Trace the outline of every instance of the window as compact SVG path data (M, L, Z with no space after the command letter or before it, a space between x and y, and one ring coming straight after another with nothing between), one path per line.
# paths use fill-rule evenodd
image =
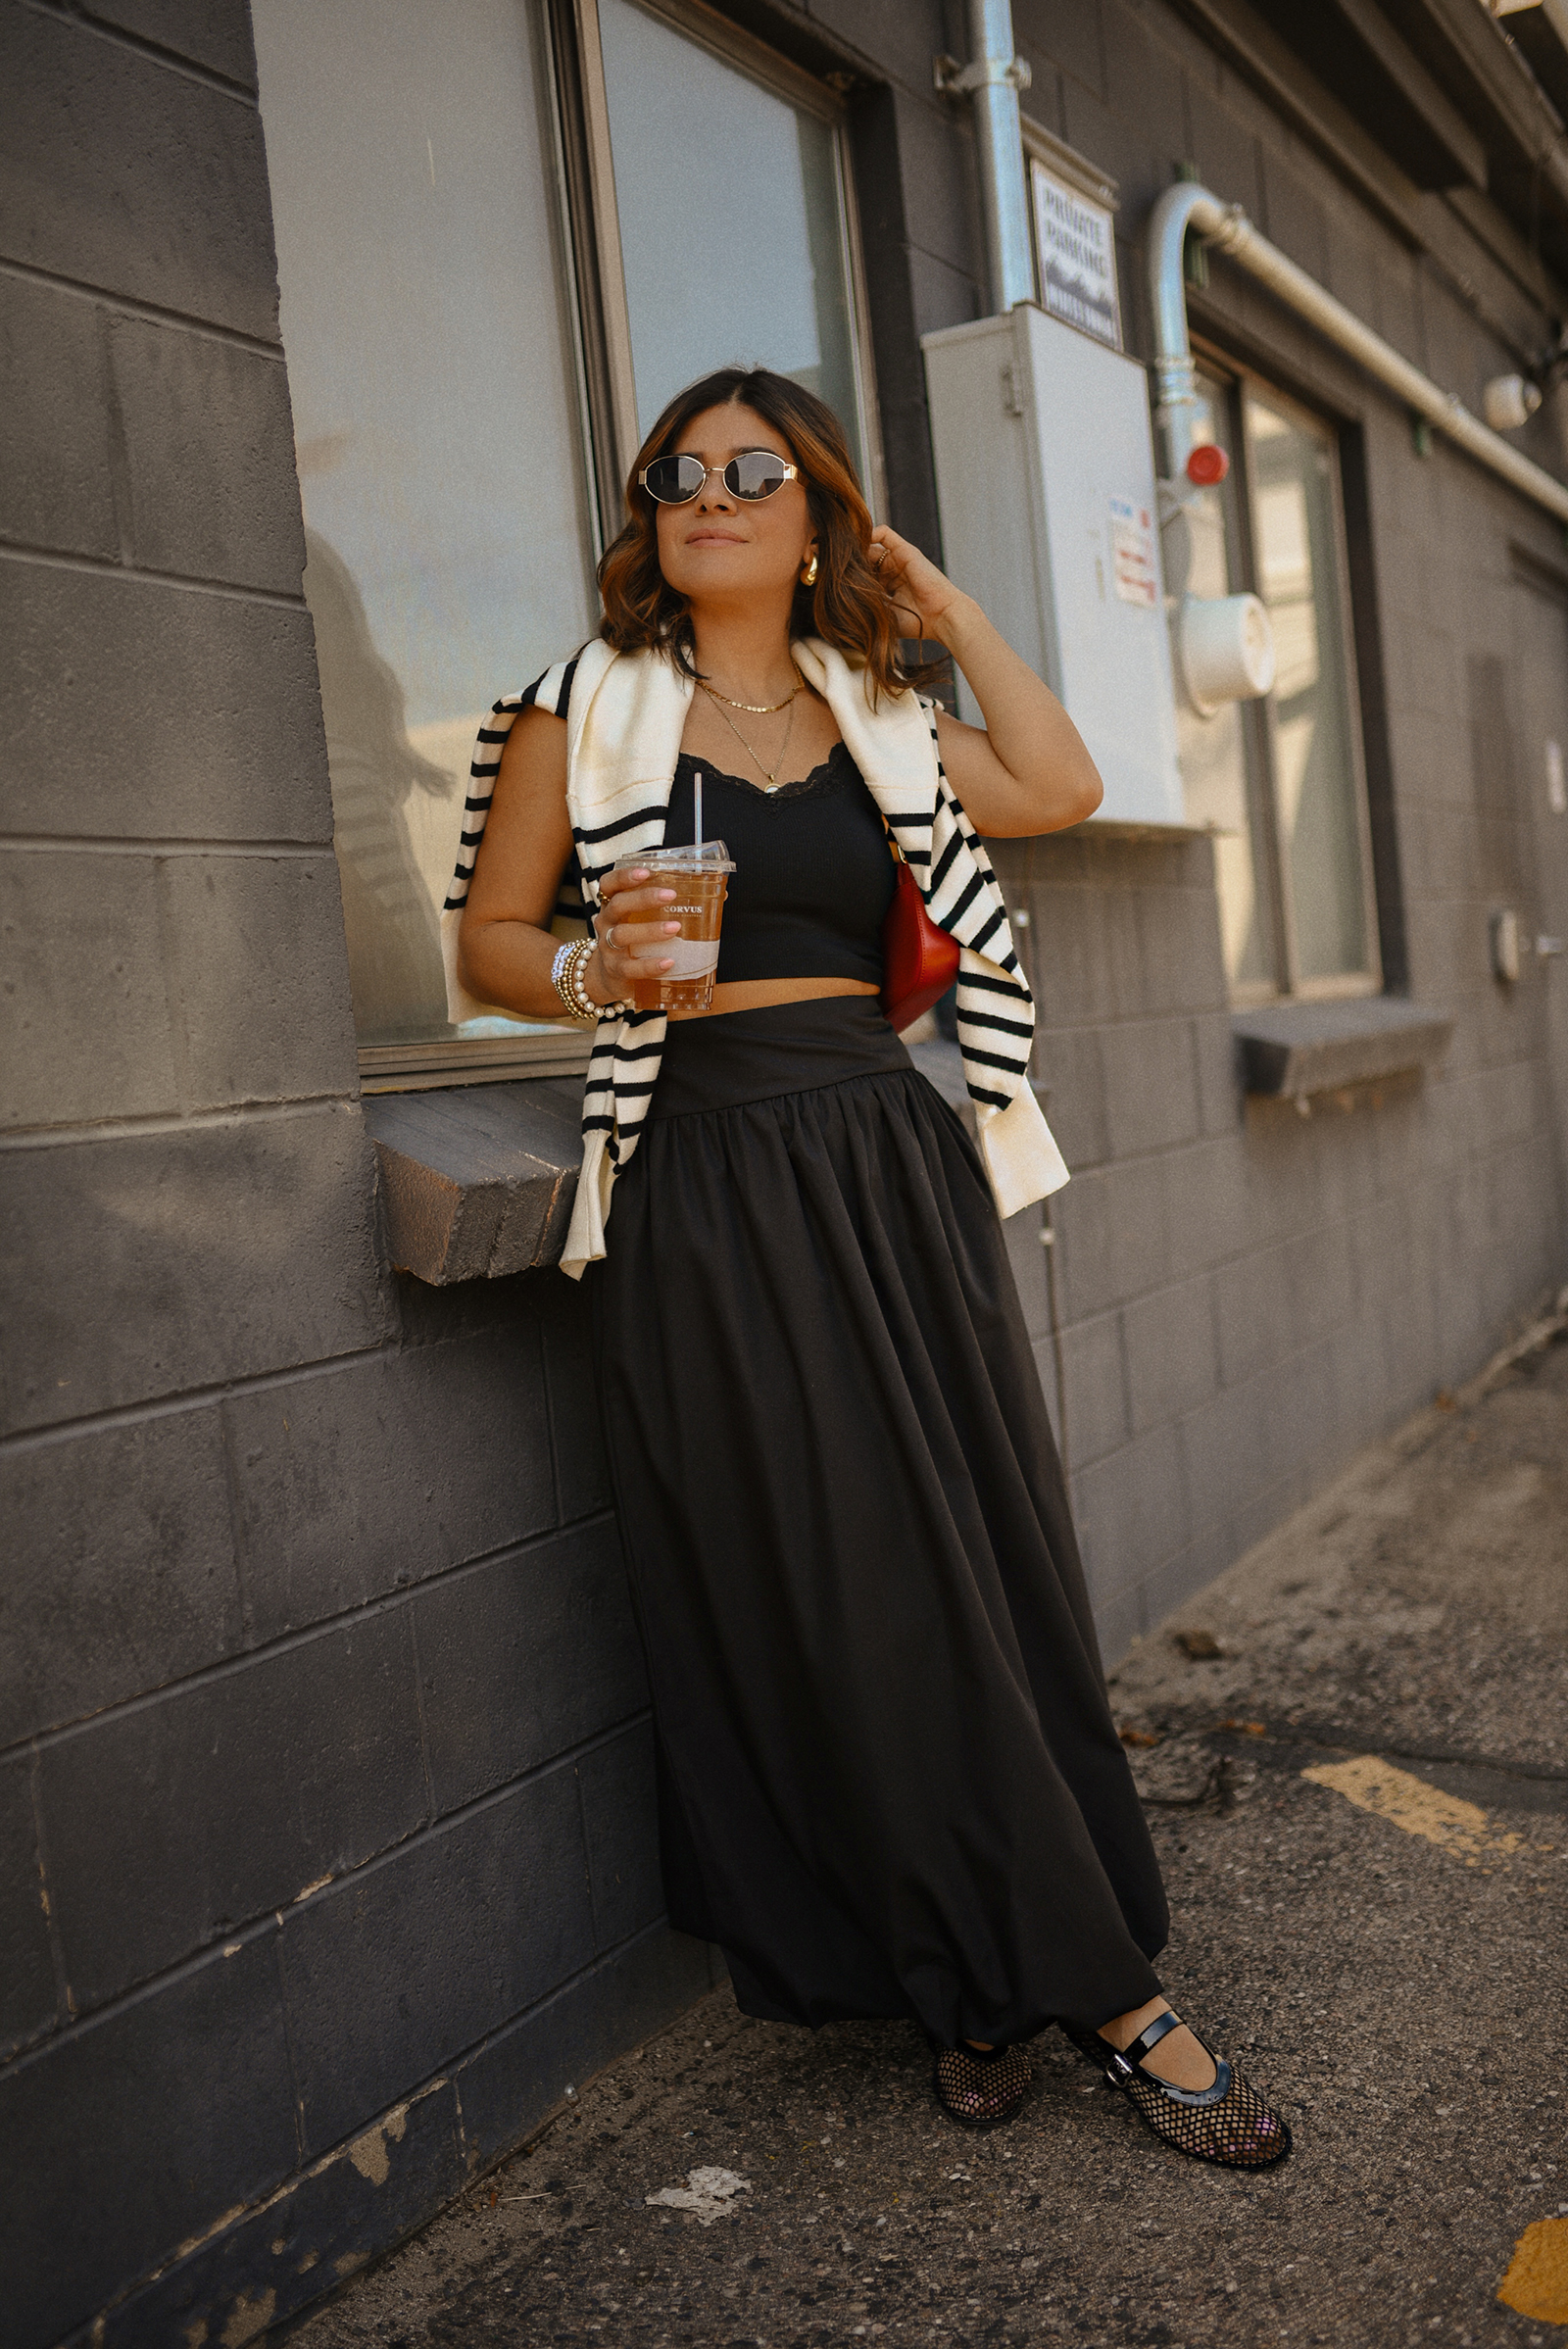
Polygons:
M308 554L305 588L316 631L362 1079L372 1090L514 1075L585 1062L587 1042L576 1025L493 1017L448 1024L438 922L455 856L469 759L482 712L594 633L599 615L592 566L606 531L620 527L622 483L641 429L683 382L738 358L788 372L833 404L873 480L876 454L838 99L685 0L577 0L574 10L526 0L254 0L253 11ZM552 52L552 23L571 48Z
M599 0L599 21L624 269L639 431L645 433L670 397L698 374L730 364L761 363L815 392L839 415L862 472L865 429L852 320L853 271L839 137L826 96L808 85L768 86L669 21L628 0Z
M367 1083L478 1063L507 1067L581 1056L579 1031L495 1017L456 1030L447 1023L439 927L479 715L592 631L591 547L571 318L563 255L542 12L514 0L255 0L254 19L308 553L305 586L317 637L355 1011Z
M677 389L703 372L731 364L763 364L817 393L839 415L874 509L879 507L880 462L853 207L849 197L842 105L832 92L687 0L596 0L607 119L626 304L607 298L607 327L625 341L639 437Z
M1262 704L1230 704L1206 720L1181 709L1180 748L1189 818L1214 828L1222 935L1229 981L1237 1002L1254 1003L1281 995L1324 996L1374 993L1380 983L1335 434L1327 424L1254 378L1207 365L1200 368L1200 440L1218 440L1232 453L1232 470L1223 486L1203 492L1190 511L1192 558L1187 590L1201 597L1252 589L1270 611L1278 657L1275 688Z

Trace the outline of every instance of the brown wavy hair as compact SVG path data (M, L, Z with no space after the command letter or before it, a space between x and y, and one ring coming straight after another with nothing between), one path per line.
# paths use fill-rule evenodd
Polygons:
M685 674L697 676L688 600L665 581L659 563L656 503L639 484L638 475L650 463L672 452L692 418L710 409L734 402L762 416L782 436L800 471L817 540L818 570L814 587L798 584L790 618L791 639L814 634L867 672L872 699L933 682L945 673L943 665L903 662L895 609L869 556L872 523L842 426L827 404L792 380L768 369L731 367L707 375L678 394L659 416L634 461L626 485L628 520L599 563L598 577L604 608L600 635L619 653L655 648L666 652Z

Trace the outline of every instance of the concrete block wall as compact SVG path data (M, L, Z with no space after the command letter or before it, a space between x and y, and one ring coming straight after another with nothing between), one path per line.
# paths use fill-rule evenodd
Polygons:
M1189 297L1194 325L1345 424L1350 523L1373 819L1390 983L1455 1017L1455 1044L1443 1069L1319 1103L1313 1117L1241 1097L1227 1012L1208 845L1066 838L999 846L996 858L1011 902L1031 912L1027 953L1042 1011L1036 1068L1075 1180L1054 1204L1067 1432L1079 1527L1107 1654L1117 1655L1324 1483L1359 1444L1478 1366L1513 1320L1568 1274L1567 972L1536 962L1512 990L1491 974L1488 920L1499 904L1518 906L1528 933L1568 927L1568 843L1545 811L1542 745L1568 724L1568 570L1551 521L1442 443L1417 456L1405 415L1240 273L1211 259L1209 288ZM1121 180L1118 255L1130 348L1151 354L1140 228L1154 198L1185 163L1417 363L1479 411L1482 385L1540 336L1544 319L1514 274L1435 195L1418 200L1427 250L1400 241L1166 8L1095 0L1082 8L1014 0L1015 32L1035 73L1027 108ZM1019 1217L1012 1244L1047 1395L1055 1409L1055 1356L1037 1219ZM1537 458L1553 463L1555 418L1533 426Z
M385 1268L361 1106L271 245L270 202L243 0L105 0L71 9L0 6L0 731L6 746L0 905L5 940L0 1522L0 2207L6 2343L248 2340L433 2208L592 2070L710 1986L710 1955L662 1924L647 1701L599 1448L582 1296L553 1274L437 1296Z
M549 1274L432 1294L386 1271L361 1117L253 73L242 0L1 0L0 714L7 751L0 897L8 952L0 1479L17 1560L0 1592L0 2175L19 2268L4 2282L18 2343L249 2339L426 2214L583 2073L655 2027L711 1980L709 1958L659 1922L648 1724L594 1427L581 1295ZM1043 1010L1038 1068L1077 1179L1054 1206L1076 1506L1108 1651L1181 1602L1378 1429L1469 1368L1564 1261L1561 1187L1568 1014L1540 968L1510 998L1486 972L1486 919L1502 892L1549 930L1567 875L1536 790L1561 548L1543 519L1454 456L1414 457L1404 417L1218 263L1194 319L1347 424L1365 487L1358 614L1380 682L1368 737L1391 973L1459 1022L1448 1066L1301 1118L1238 1095L1206 843L1069 838L1003 850ZM1396 240L1159 0L1014 0L1035 114L1121 179L1121 273L1132 346L1148 354L1138 232L1181 159L1467 401L1542 327L1517 280L1438 198L1422 199L1426 249ZM963 44L952 6L734 0L752 28L857 76L851 102L893 521L939 551L917 336L985 307L968 110L932 92L930 54ZM1038 1215L1010 1233L1048 1397L1055 1366Z

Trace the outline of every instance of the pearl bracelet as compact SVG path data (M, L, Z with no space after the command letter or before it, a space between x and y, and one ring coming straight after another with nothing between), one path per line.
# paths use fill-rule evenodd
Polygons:
M583 971L598 942L592 937L567 942L558 949L552 964L552 982L568 1014L583 1024L596 1023L602 1018L618 1017L632 1006L622 1001L601 1006L587 994Z

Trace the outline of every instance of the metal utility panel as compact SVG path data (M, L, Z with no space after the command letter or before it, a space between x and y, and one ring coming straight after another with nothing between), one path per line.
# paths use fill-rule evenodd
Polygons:
M1184 820L1172 671L1160 567L1151 425L1143 367L1027 304L1007 315L922 337L946 569L956 584L974 596L1009 643L1058 694L1095 759L1106 789L1098 819L1180 826ZM984 722L965 683L958 709L972 722Z

